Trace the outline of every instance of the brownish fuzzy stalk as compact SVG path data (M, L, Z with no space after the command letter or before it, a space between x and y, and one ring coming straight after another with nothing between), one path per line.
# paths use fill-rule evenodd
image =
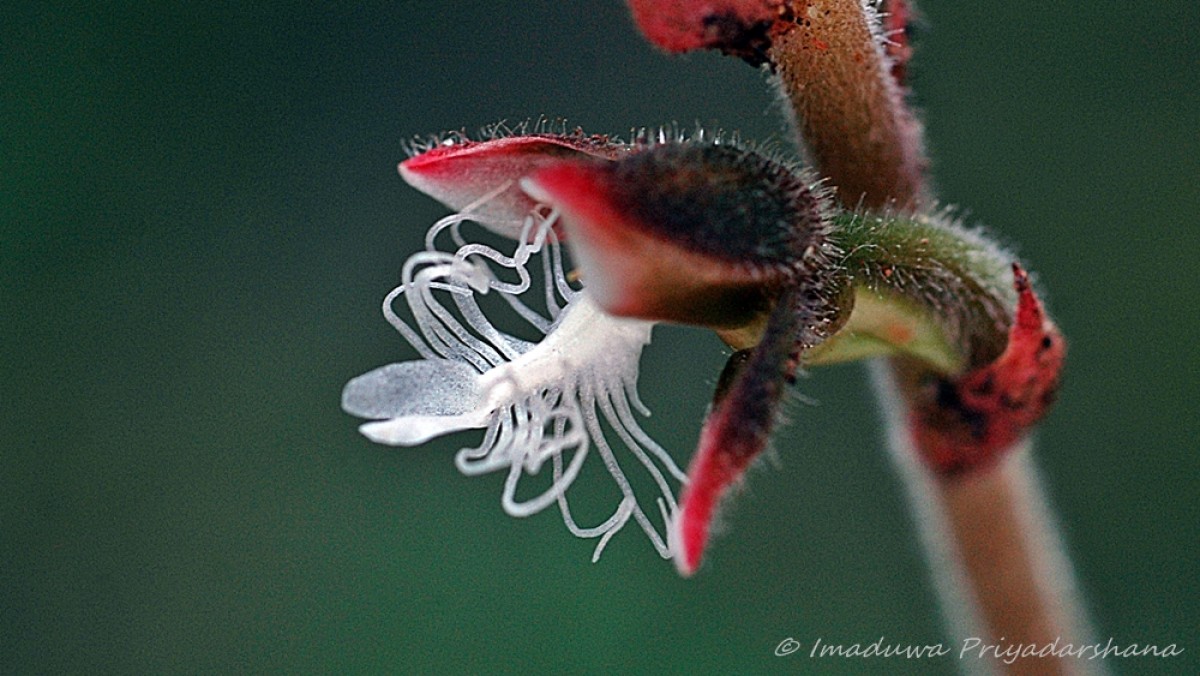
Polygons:
M957 479L939 482L939 497L950 520L950 532L959 549L968 578L972 580L983 622L993 640L1002 637L1007 644L1048 646L1057 640L1060 645L1070 642L1073 633L1070 597L1074 595L1069 567L1063 571L1056 561L1046 560L1048 543L1040 540L1056 536L1044 521L1046 514L1030 512L1040 501L1025 449L1014 449L998 466ZM1031 674L1069 673L1072 665L1063 658L1047 656L1020 658L1003 667L1010 673ZM977 522L980 517L989 519L985 524Z
M873 365L877 389L887 415L892 455L904 481L950 631L960 643L973 638L996 646L1078 644L1087 638L1086 620L1074 592L1073 575L1028 453L1024 433L1036 416L1024 416L1012 402L1049 402L1021 397L1031 383L1050 394L1061 360L1062 342L1050 323L1035 320L1042 312L1020 268L1013 269L1028 321L1023 324L1019 312L1011 317L1017 333L995 335L995 344L1015 349L983 364L967 345L962 347L963 372L954 373L911 358ZM874 3L863 0L630 0L635 19L650 40L672 53L711 48L771 69L794 120L801 145L844 206L903 212L930 204L921 125L906 104L904 78L910 53L904 29L914 10L908 0L883 0L879 8L897 42L887 44ZM1095 663L1065 662L1053 659L962 662L965 671L999 669L1021 673L1052 673L1097 667ZM762 326L721 336L738 348L755 344ZM983 303L985 290L967 285L952 302ZM1005 331L1007 322L996 322L967 333ZM1042 368L1045 355L1058 356ZM893 267L881 267L885 280Z
M912 387L901 386L883 369L876 369L877 390L889 410L894 456L907 483L947 620L959 642L970 638L1045 646L1086 640L1086 621L1074 591L1074 579L1023 441L1018 441L1002 460L953 476L941 476L919 461L909 433L910 416L898 413L896 399L913 406ZM803 144L821 174L831 179L843 204L872 207L917 205L927 200L921 126L904 102L903 85L895 79L893 65L877 37L876 17L858 0L813 0L791 3L776 24L768 52L782 91L794 113ZM1068 673L1078 666L1052 658L1024 658L1009 665L999 661L980 664L1013 673Z
M878 31L858 0L811 0L806 3L796 2L777 24L768 54L776 72L780 88L794 113L804 146L822 174L831 178L844 205L877 208L893 203L901 207L913 205L924 195L924 175L928 165L923 153L920 124L905 104L902 86L893 78L891 62L879 40Z
M938 476L921 460L906 425L907 410L893 371L885 363L876 363L871 371L887 418L892 459L904 483L947 626L957 650L976 641L1005 650L1023 646L1037 647L1094 644L1069 562L1030 453L1029 441L1018 442L1003 458L981 470L957 477ZM1103 662L1034 656L1012 659L1010 664L990 653L981 659L977 650L965 656L959 666L966 673L1057 674L1106 672Z

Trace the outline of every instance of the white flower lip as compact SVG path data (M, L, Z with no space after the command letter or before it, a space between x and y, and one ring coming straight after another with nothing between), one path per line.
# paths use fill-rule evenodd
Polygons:
M465 363L447 360L422 360L387 365L351 380L343 391L342 408L349 413L364 418L388 420L361 425L360 431L373 441L390 445L413 446L450 432L486 426L487 411L482 410L479 401L478 373Z

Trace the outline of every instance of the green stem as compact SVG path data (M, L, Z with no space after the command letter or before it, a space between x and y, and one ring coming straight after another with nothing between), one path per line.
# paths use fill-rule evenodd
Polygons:
M916 358L938 374L953 375L990 361L1003 351L1016 298L1012 288L1011 257L976 232L965 229L944 214L883 216L845 213L835 218L831 239L845 251L844 265L847 281L853 289L851 309L840 330L804 356L807 364L820 365L883 355L903 355Z

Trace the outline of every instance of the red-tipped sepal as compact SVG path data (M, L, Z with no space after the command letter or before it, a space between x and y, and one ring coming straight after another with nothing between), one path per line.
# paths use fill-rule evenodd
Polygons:
M613 159L629 151L630 146L613 142L606 136L585 135L579 130L572 134L537 134L507 137L483 141L455 140L423 152L401 163L398 173L412 186L457 211L469 210L474 220L494 231L514 238L519 235L527 217L536 204L519 186L520 179L549 164L567 159Z
M804 323L809 320L807 312L795 305L797 294L791 291L783 296L770 316L762 342L755 348L738 352L732 356L719 383L714 405L702 429L699 446L690 466L688 482L682 496L679 514L674 524L673 539L676 566L682 575L689 576L698 568L708 541L714 516L723 498L765 447L775 421L783 392L793 377L797 361L796 337Z
M719 49L757 63L765 61L765 50L769 45L769 31L778 19L786 4L783 0L628 0L634 20L650 42L669 52L683 52L707 48Z
M941 475L956 475L987 465L1009 449L1043 417L1055 400L1065 353L1065 342L1032 289L1026 272L1014 262L1014 286L1018 294L1018 302L1006 349L994 362L970 372L956 380L940 379L913 410L913 432L917 446L927 462Z
M611 163L564 162L541 169L522 184L534 198L557 209L588 292L610 314L719 328L737 327L762 315L780 286L797 283L828 254L826 206L801 175L758 154L734 146L682 143L653 146Z

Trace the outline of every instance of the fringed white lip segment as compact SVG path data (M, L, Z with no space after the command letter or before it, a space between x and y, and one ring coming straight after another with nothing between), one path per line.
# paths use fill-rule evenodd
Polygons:
M410 257L403 267L402 283L384 298L384 316L419 353L423 359L387 365L350 380L343 391L342 406L350 414L374 420L359 428L371 441L396 446L414 446L447 433L471 429L485 429L481 445L460 450L455 459L459 471L471 476L507 469L501 505L512 516L529 516L557 503L569 531L582 538L599 538L592 560L597 560L609 539L633 517L664 559L673 556L668 534L677 509L672 482L683 483L686 477L667 453L642 430L633 411L649 416L636 391L640 353L650 339L653 322L613 317L601 311L586 291L568 281L562 248L552 229L559 214L540 204L528 214L510 255L466 236L478 228L470 212L510 186L503 185L460 212L438 221L426 234L426 249ZM620 491L615 511L598 525L583 527L573 517L565 494L591 454L597 454ZM534 344L500 331L484 313L476 298L489 293L498 295L516 315L544 338ZM630 467L646 472L658 492L650 508L636 494L626 473ZM531 496L518 490L523 476L539 474L550 461L550 486ZM413 319L405 322L393 307L402 296ZM540 266L541 285L534 285L529 269Z

